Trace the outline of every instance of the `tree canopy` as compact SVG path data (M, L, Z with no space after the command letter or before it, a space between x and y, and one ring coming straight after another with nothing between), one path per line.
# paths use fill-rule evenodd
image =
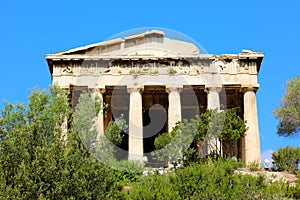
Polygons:
M206 112L202 113L198 116L189 120L183 120L182 122L178 122L172 132L160 134L155 140L155 146L156 150L153 152L153 156L158 160L163 163L169 162L174 163L178 158L182 159L190 156L195 157L202 157L206 156L206 149L203 143L207 142L208 148L214 149L210 156L234 156L233 148L234 142L235 142L244 136L247 130L246 124L241 117L237 115L235 110L228 110L223 112L219 112L216 110L206 110ZM224 155L221 154L222 150L216 143L220 143L226 151Z
M300 128L300 77L296 77L289 81L288 82L286 88L286 92L282 99L281 98L281 103L280 107L276 108L274 111L274 113L276 117L279 121L279 125L277 127L277 134L283 136L288 136L295 135L299 132Z
M67 132L67 142L64 142L62 126L66 119L70 116L71 110L69 106L66 92L55 86L51 86L50 91L38 90L34 90L30 96L28 105L20 104L14 105L7 103L0 116L0 197L4 199L98 199L117 198L116 191L121 189L116 181L112 179L113 170L99 162L95 158L91 156L84 146L78 134L71 125Z

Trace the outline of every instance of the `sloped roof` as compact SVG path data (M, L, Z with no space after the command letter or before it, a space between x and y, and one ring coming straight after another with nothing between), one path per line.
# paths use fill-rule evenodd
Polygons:
M95 55L107 57L112 56L110 57L126 56L130 55L151 56L168 56L191 55L199 55L200 53L199 49L195 44L188 42L172 39L165 37L164 32L156 30L151 30L141 33L127 36L123 38L118 38L101 42L80 47L51 54L46 55L47 59L69 56L74 55L90 55L95 56Z

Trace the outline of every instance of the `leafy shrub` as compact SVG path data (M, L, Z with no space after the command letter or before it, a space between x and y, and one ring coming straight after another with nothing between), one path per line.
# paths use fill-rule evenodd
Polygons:
M179 194L178 187L173 183L171 179L172 179L174 175L168 174L170 175L161 175L156 174L152 175L149 175L145 177L139 182L134 183L132 184L132 188L123 192L125 199L131 200L132 199L139 199L150 200L163 199L168 200L181 199L180 195Z
M261 167L260 168L260 163L259 162L255 160L255 161L250 162L247 167L250 171L258 171Z
M236 169L242 166L242 163L230 160L218 159L217 161L209 160L204 163L194 163L184 168L179 168L176 174L153 175L149 175L138 182L132 183L132 188L123 192L125 199L285 199L294 197L294 190L295 188L284 182L278 182L273 186L268 185L264 176L260 175L260 176L243 175L234 173Z
M42 91L38 90L34 91L29 98L28 106L7 104L0 114L0 154L0 199L98 199L119 198L121 186L110 178L113 172L110 168L97 161L95 158L91 157L82 140L77 128L75 132L74 123L66 134L68 139L66 144L61 140L62 130L61 125L66 117L70 116L70 109L67 103L68 100L64 90L52 85L50 91ZM92 110L83 110L79 113L83 122L87 122L92 115ZM89 141L95 137L92 132L86 135L85 140ZM90 105L90 101L86 102L82 101L83 104ZM82 123L83 128L91 124ZM79 129L83 134L84 129Z
M142 175L144 168L144 166L140 163L137 161L121 160L123 161L117 162L116 163L118 171L119 169L122 173L122 177L125 182L128 180L130 181L134 181L138 180L141 175Z
M276 152L273 152L272 157L272 158L274 161L275 168L276 168L279 170L285 170L291 172L296 172L298 168L298 166L300 159L300 148L295 148L288 146L287 146L283 148L279 148Z
M295 190L294 196L299 199L300 199L300 170L298 170L297 173L297 180Z
M173 137L172 138L171 134L167 133L165 133L158 135L155 139L155 140L154 144L156 149L160 149L164 147L171 142Z
M123 116L122 114L121 116L114 121L110 121L106 130L105 131L105 135L112 143L117 145L121 144L122 141L124 136L124 132L128 132L128 124L127 126L126 121Z

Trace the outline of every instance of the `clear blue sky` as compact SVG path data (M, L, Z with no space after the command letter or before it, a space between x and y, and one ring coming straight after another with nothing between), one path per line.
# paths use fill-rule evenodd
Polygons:
M51 82L51 78L45 59L45 54L72 48L104 40L113 35L129 29L141 27L163 27L176 30L190 36L203 46L210 53L216 54L229 53L239 53L243 49L250 49L265 52L265 56L259 76L260 88L257 94L262 153L267 154L281 146L289 145L300 146L300 137L290 138L277 137L276 132L277 121L272 114L274 108L279 106L281 97L284 93L287 80L300 74L300 0L272 1L195 1L166 1L162 0L142 1L60 1L56 0L48 1L22 1L0 0L0 56L1 60L0 75L0 105L2 109L4 100L12 102L26 102L29 94L29 90L35 86L46 89Z

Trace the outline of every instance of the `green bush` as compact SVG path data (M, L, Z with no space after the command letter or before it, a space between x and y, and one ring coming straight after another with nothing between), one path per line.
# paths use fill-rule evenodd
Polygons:
M63 133L61 126L70 115L71 111L67 103L68 99L64 90L52 85L50 91L34 90L31 95L27 106L21 104L17 105L7 104L0 114L0 199L99 199L118 198L122 188L117 181L115 183L111 177L114 171L101 163L91 156L83 141L91 141L95 136L93 131L87 131L83 129L75 129L74 121L67 133ZM88 122L93 113L92 109L82 110L79 116L82 120L80 125L84 128L89 126ZM90 101L87 102L83 101L82 104L94 106ZM68 141L63 141L65 134L67 134ZM87 134L80 136L79 130Z
M124 190L123 195L124 193L124 198L130 200L134 199L147 200L155 200L159 199L172 200L181 199L180 195L179 194L178 187L172 181L174 175L168 174L170 175L161 175L155 174L153 175L149 175L143 178L140 182L136 182L132 184L132 188L127 190Z
M181 168L177 170L176 174L171 173L162 175L149 175L146 177L142 177L142 180L132 184L132 189L124 190L123 194L125 199L252 199L286 199L295 197L295 188L281 181L270 185L266 181L265 177L261 175L256 177L249 175L243 175L235 173L236 169L242 166L242 163L230 160L217 159L217 161L209 160L204 163L194 163L184 168Z
M296 172L298 168L298 166L300 159L300 148L295 148L288 146L287 146L283 148L279 148L276 152L273 152L272 157L272 158L274 161L274 168L280 170L285 170L291 172Z
M260 163L257 161L252 161L252 162L248 164L247 168L251 171L258 171L261 167L260 168Z
M298 170L297 173L297 180L294 194L296 198L300 199L300 170Z

